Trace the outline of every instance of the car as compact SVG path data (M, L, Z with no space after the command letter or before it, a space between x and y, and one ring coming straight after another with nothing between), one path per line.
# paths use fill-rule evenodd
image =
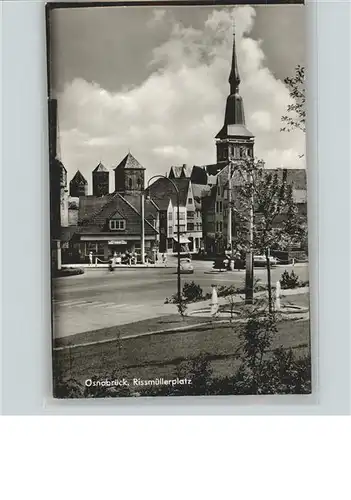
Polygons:
M193 274L194 272L194 270L191 259L189 258L183 258L181 259L180 260L180 273L183 274Z
M261 267L265 267L267 264L267 260L265 255L255 255L253 260L254 262L254 266ZM270 265L272 266L276 266L278 261L277 260L275 257L271 256L269 257Z

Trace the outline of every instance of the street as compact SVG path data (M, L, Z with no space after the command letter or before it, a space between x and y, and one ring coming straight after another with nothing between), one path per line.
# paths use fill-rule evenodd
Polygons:
M174 313L177 308L173 305L164 305L165 298L170 296L176 292L176 271L175 267L163 268L132 268L118 269L111 273L107 268L86 268L83 275L54 279L53 287L54 338L60 338L91 330L129 323ZM212 272L213 261L194 261L194 275L182 275L182 284L192 281L201 286L204 294L211 291L211 284L243 286L245 277L245 271ZM272 281L273 285L280 278L285 269L292 271L292 265L276 267L272 269ZM308 280L308 268L305 264L297 265L293 268L301 280ZM262 268L255 268L255 279L260 279L262 283L266 282L266 270Z

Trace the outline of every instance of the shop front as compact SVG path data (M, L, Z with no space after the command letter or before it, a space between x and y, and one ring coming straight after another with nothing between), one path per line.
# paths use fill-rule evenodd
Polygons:
M112 239L110 234L106 235L81 235L80 242L80 253L86 259L89 255L91 251L94 258L104 262L111 258L113 255L122 256L127 254L136 253L139 261L141 256L141 242L140 238L130 236L126 236L122 238L118 238ZM153 255L158 250L158 244L154 236L145 236L145 253L148 255Z

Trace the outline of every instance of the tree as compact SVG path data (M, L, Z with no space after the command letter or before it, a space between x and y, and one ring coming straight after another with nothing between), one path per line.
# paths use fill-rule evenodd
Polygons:
M303 66L298 65L295 69L295 76L285 78L284 82L287 86L289 90L289 94L293 102L287 106L287 114L281 117L283 124L282 131L290 131L295 129L299 129L305 132L305 120L306 116L305 103L305 70Z
M307 229L307 224L305 219L299 215L297 206L293 197L293 186L287 183L286 171L265 171L263 162L248 157L236 166L234 174L237 178L235 187L236 191L234 208L235 214L235 221L238 228L236 238L238 243L248 250L259 252L266 256L269 303L269 310L272 311L272 295L270 265L270 249L285 249L294 244L300 243L304 237Z

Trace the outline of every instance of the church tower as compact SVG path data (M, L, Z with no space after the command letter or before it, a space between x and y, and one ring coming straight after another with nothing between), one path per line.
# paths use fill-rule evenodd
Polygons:
M247 156L253 157L254 137L252 133L246 128L243 101L239 93L240 78L237 61L235 42L235 33L233 33L233 44L231 70L229 75L230 93L227 99L225 113L224 124L222 128L216 136L217 162L222 162L231 159L235 160Z
M114 170L115 174L115 191L122 193L126 193L135 194L140 193L144 188L145 169L133 156L130 151L125 158L121 162Z
M99 197L107 195L109 192L109 172L107 168L100 162L97 166L93 171L92 175L93 187L93 195Z
M78 170L70 182L70 196L73 197L77 197L84 196L88 195L88 183L84 177L79 170Z

